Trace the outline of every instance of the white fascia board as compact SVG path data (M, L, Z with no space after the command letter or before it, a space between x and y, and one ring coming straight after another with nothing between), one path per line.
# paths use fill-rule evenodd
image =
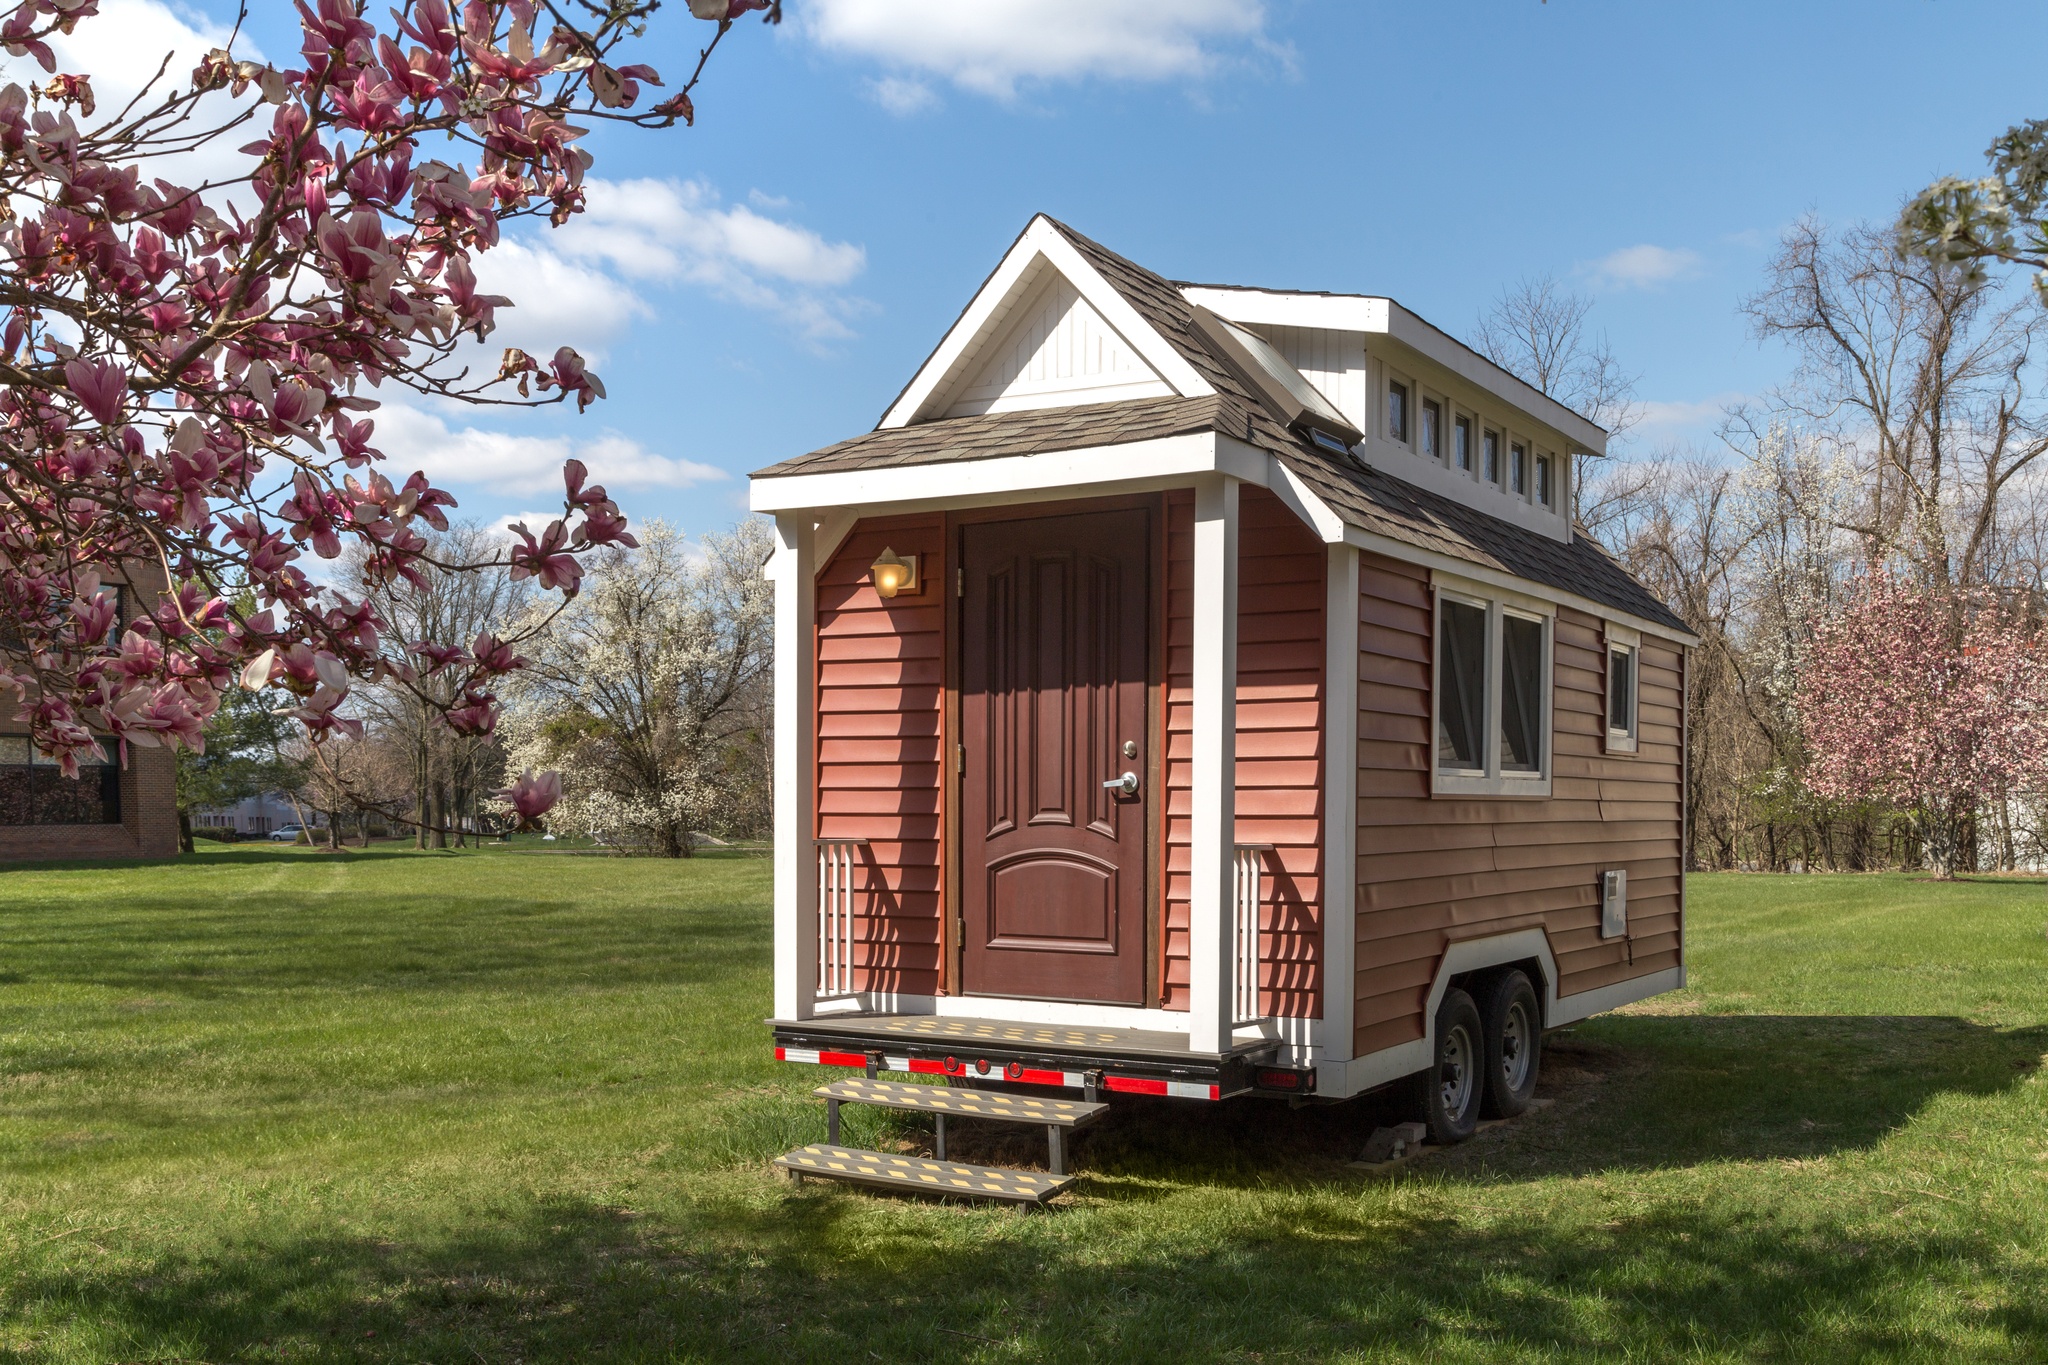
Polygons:
M1309 294L1215 286L1186 286L1181 291L1187 299L1233 321L1255 325L1298 327L1385 335L1485 391L1493 393L1551 427L1579 449L1605 456L1608 433L1389 298L1372 296Z
M1263 451L1208 431L1185 435L1029 455L753 479L750 488L750 509L756 512L937 503L1051 492L1095 497L1131 485L1180 483L1200 474L1220 473L1265 486L1274 461Z
M1603 620L1624 624L1646 635L1689 647L1699 646L1700 637L1536 581L1347 525L1345 529L1345 541L1361 549L1507 592L1571 608Z
M1269 456L1275 473L1268 483L1269 489L1326 544L1346 544L1349 528L1339 515L1282 460Z
M1027 278L1041 259L1064 276L1099 315L1131 346L1178 395L1185 397L1209 396L1214 390L1164 337L1159 335L1042 214L1031 223L876 428L901 428L919 419L926 407L952 385L961 366L989 339L1029 282Z

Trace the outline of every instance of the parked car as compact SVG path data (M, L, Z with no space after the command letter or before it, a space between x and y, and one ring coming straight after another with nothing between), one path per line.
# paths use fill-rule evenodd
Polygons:
M300 824L292 823L281 826L270 833L268 837L270 841L296 843L302 834L310 836L310 831Z

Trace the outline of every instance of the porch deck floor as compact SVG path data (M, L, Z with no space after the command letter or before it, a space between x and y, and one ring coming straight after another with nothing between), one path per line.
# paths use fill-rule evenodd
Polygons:
M1089 1054L1106 1053L1123 1056L1152 1056L1167 1060L1214 1059L1253 1054L1274 1048L1275 1039L1256 1039L1239 1042L1220 1053L1195 1053L1190 1047L1188 1034L1168 1031L1039 1023L954 1016L862 1013L824 1015L801 1021L769 1020L772 1027L814 1034L833 1034L872 1040L900 1038L906 1042L980 1044Z

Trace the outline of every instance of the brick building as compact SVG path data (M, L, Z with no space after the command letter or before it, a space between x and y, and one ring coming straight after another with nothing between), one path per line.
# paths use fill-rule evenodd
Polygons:
M125 767L114 741L105 738L106 763L82 767L78 779L66 779L54 763L35 753L26 724L9 700L0 698L0 862L81 858L170 857L178 852L175 757L169 750L130 747ZM133 594L147 588L151 601L160 589L143 583L138 575L138 585L109 588L121 594L118 631L135 613Z

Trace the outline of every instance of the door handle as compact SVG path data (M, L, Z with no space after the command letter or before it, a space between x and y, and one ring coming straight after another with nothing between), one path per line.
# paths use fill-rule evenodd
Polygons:
M1115 789L1121 796L1132 797L1137 795L1139 788L1139 779L1135 772L1127 771L1119 777L1105 781L1101 784L1104 789Z

